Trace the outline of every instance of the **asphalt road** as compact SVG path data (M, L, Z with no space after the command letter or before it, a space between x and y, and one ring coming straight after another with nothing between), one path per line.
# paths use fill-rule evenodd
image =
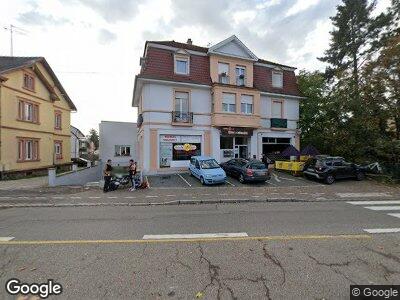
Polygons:
M372 206L384 207L384 204L355 205L344 202L324 202L320 203L277 203L169 206L158 207L16 208L0 210L0 237L15 237L10 242L0 242L0 298L13 299L3 288L7 279L15 277L25 282L43 282L50 278L62 284L63 294L52 299L193 299L197 298L204 299L349 299L349 284L395 284L400 282L400 233L369 234L364 229L400 228L400 218L387 214L396 212L389 210L372 210L365 207ZM239 233L247 235L236 238L213 238L171 239L171 234L206 234L210 233ZM146 235L167 235L168 239L142 239Z

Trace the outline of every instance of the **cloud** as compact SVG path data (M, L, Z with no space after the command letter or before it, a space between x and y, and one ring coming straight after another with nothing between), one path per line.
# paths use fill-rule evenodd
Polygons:
M115 23L119 21L128 21L132 19L137 13L139 4L143 2L143 0L63 0L69 2L77 2L85 6L90 8L97 13L109 23Z
M105 45L110 43L116 40L117 39L117 35L114 33L104 28L99 31L98 38L99 43Z
M35 8L31 10L24 13L19 14L17 18L18 21L26 25L40 26L51 25L56 25L54 26L62 25L70 23L69 19L63 18L56 18L51 15L48 15L41 13Z

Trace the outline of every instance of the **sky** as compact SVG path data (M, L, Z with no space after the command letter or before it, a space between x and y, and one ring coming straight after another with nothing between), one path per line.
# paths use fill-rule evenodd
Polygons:
M136 122L137 110L131 106L134 81L134 76L140 71L139 60L143 53L145 40L173 40L185 43L190 37L195 45L208 46L215 44L234 34L260 58L309 70L322 70L325 66L316 58L323 55L329 44L329 32L332 28L329 17L334 15L340 0L0 0L0 55L10 55L10 32L3 28L11 24L19 28L14 35L14 56L44 56L56 74L70 97L77 107L78 111L72 114L71 124L77 127L87 135L91 127L97 129L101 120ZM391 0L378 0L376 11L385 11Z

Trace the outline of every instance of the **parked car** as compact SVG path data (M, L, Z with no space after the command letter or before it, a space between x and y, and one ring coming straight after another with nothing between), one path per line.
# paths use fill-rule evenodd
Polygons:
M264 182L270 179L271 175L268 168L262 161L254 159L249 159L235 158L237 159L232 159L228 161L221 164L221 166L225 171L229 175L237 178L241 183L250 182Z
M226 179L226 174L224 170L220 166L214 158L205 156L193 156L190 160L189 171L191 176L198 178L203 185L210 184L224 183Z
M326 184L330 184L334 183L336 179L353 178L357 180L363 180L365 177L366 168L355 164L346 162L342 157L318 156L317 157L310 159L305 165L303 173L308 178L316 178L320 180L323 180Z

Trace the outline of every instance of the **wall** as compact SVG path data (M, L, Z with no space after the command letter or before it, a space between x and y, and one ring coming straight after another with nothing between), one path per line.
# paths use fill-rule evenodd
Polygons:
M107 159L111 159L113 161L113 165L119 165L124 166L129 164L129 160L132 159L137 160L136 153L137 155L137 124L135 123L122 122L102 121L99 126L99 131L100 145L99 149L100 153L100 160L104 163ZM124 145L131 146L131 156L115 156L115 145Z
M0 164L4 171L11 171L26 170L47 167L54 164L63 164L70 163L70 109L68 104L59 91L55 87L55 91L60 100L54 101L50 100L50 94L43 82L39 79L31 69L25 69L8 73L3 75L9 79L2 84L1 105L1 127L2 132L1 139L1 160ZM26 137L39 138L39 161L31 162L17 162L18 148L17 137ZM25 99L39 104L39 124L20 121L18 119L18 99ZM30 91L22 88L24 71L35 76L35 92ZM62 159L54 160L54 140L62 140L63 148L63 155ZM62 111L62 129L57 131L54 127L54 111ZM54 84L43 67L39 64L39 68L44 75L50 82L50 84Z
M101 163L100 165L89 168L82 169L75 172L70 172L63 174L58 175L52 178L52 177L49 173L49 186L61 186L72 185L70 186L77 185L82 186L90 182L96 182L102 180L102 173L103 169Z

